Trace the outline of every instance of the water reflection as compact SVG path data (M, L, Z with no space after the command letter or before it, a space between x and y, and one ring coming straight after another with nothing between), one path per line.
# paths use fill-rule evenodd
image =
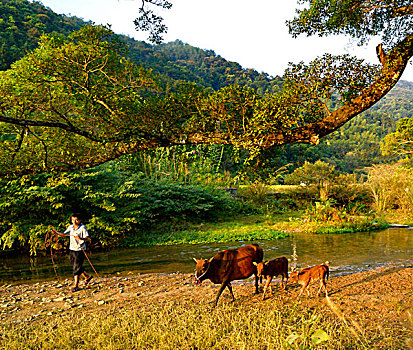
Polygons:
M261 245L264 251L264 259L271 259L281 256L289 258L291 266L304 267L329 261L332 273L337 274L344 274L373 268L387 264L400 265L413 265L413 230L396 228L370 233L316 235L302 234L297 234L281 240L256 242ZM222 249L235 248L250 242L234 242L232 243L168 246L128 249L118 249L107 252L92 253L90 257L93 264L100 275L105 276L126 273L130 271L137 273L147 273L151 272L166 273L179 271L188 273L193 272L194 266L193 257L200 258L210 258ZM1 258L0 269L0 283L23 283L27 281L38 281L56 279L50 255L41 254L35 258L30 258L26 256L6 256ZM66 255L61 256L54 256L55 266L60 279L71 278L71 267ZM93 272L89 265L88 271Z

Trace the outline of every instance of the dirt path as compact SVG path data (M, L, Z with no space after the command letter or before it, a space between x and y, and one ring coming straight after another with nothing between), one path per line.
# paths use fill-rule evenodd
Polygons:
M95 278L89 286L75 293L70 292L71 280L19 285L4 285L0 287L0 318L2 323L30 323L47 316L59 314L74 308L82 308L91 312L100 312L115 305L121 307L133 307L134 303L154 302L175 299L200 302L210 305L216 294L218 287L207 281L200 285L195 285L193 275L177 273L171 274L131 274L120 277L114 277L99 279ZM300 308L317 307L344 320L351 320L354 326L362 329L382 329L385 334L400 335L404 339L413 337L413 267L387 267L345 276L330 276L328 288L332 305L328 305L325 297L301 297ZM273 282L273 294L263 302L261 294L252 296L253 286L253 278L244 281L235 281L233 285L237 303L274 303L287 305L297 301L299 285L289 285L286 292L278 288L279 281ZM230 299L229 294L225 291L219 303L228 303ZM318 285L311 288L313 295Z

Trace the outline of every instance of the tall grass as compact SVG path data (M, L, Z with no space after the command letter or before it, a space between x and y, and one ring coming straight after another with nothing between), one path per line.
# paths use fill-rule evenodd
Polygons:
M226 187L231 184L234 180L229 171L220 171L221 164L223 159L224 146L210 145L199 145L197 146L177 146L143 151L132 155L128 155L114 163L117 168L125 169L141 176L147 180L158 181L178 182L188 184L204 184Z
M273 299L269 303L241 305L237 303L222 305L212 310L211 306L192 302L166 302L154 304L136 304L132 307L115 306L109 310L92 312L78 310L44 318L30 325L8 324L1 325L0 348L11 349L184 349L316 349L361 349L379 340L376 334L369 334L368 338L354 335L351 329L333 315L316 309L304 308L295 303L277 305Z

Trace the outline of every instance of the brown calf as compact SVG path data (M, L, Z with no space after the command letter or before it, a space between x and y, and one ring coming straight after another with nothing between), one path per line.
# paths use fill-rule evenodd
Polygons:
M268 285L270 288L270 293L272 293L272 289L271 284L272 278L281 275L282 279L281 284L284 290L287 283L288 277L288 261L286 257L281 257L270 261L266 261L265 263L260 262L260 263L253 262L253 264L257 266L257 277L263 277L267 280L264 288L263 300L265 300L265 296ZM285 285L284 282L284 277L285 279Z
M329 272L329 262L319 265L302 269L299 272L295 271L291 272L289 282L297 282L302 285L302 287L298 296L299 298L305 289L307 289L308 297L310 294L307 288L309 284L312 280L320 280L320 288L317 295L319 295L322 288L324 288L326 296L327 297L328 295L326 286L326 282L329 276Z

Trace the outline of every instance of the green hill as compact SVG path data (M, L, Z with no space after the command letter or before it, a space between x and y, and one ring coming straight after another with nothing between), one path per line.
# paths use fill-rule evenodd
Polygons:
M152 70L168 79L190 81L216 90L222 87L232 84L237 84L254 88L260 93L273 92L279 88L281 81L279 77L273 78L264 73L260 73L251 69L244 69L237 63L227 61L210 50L204 50L196 48L179 41L154 46L144 42L140 42L123 35L118 36L127 44L129 57L136 63ZM26 0L3 0L0 4L0 45L1 51L0 70L8 69L13 62L23 57L25 53L35 48L41 35L45 33L56 33L67 34L72 31L77 30L83 25L91 22L86 22L80 18L61 15L55 13L38 2L30 2Z
M69 17L62 15L58 15L38 2L29 2L26 0L1 0L0 5L0 70L8 69L13 62L21 58L29 51L37 47L37 43L41 35L45 33L60 33L65 34L78 29L86 22L76 17Z
M386 96L370 109L347 123L341 128L325 139L318 146L300 145L289 145L283 148L280 155L280 165L293 163L295 167L304 163L304 161L314 162L318 160L322 160L335 165L338 170L345 172L356 172L374 164L392 161L392 157L384 157L381 152L380 143L388 133L395 131L396 127L396 122L401 118L413 116L413 82L400 81Z

